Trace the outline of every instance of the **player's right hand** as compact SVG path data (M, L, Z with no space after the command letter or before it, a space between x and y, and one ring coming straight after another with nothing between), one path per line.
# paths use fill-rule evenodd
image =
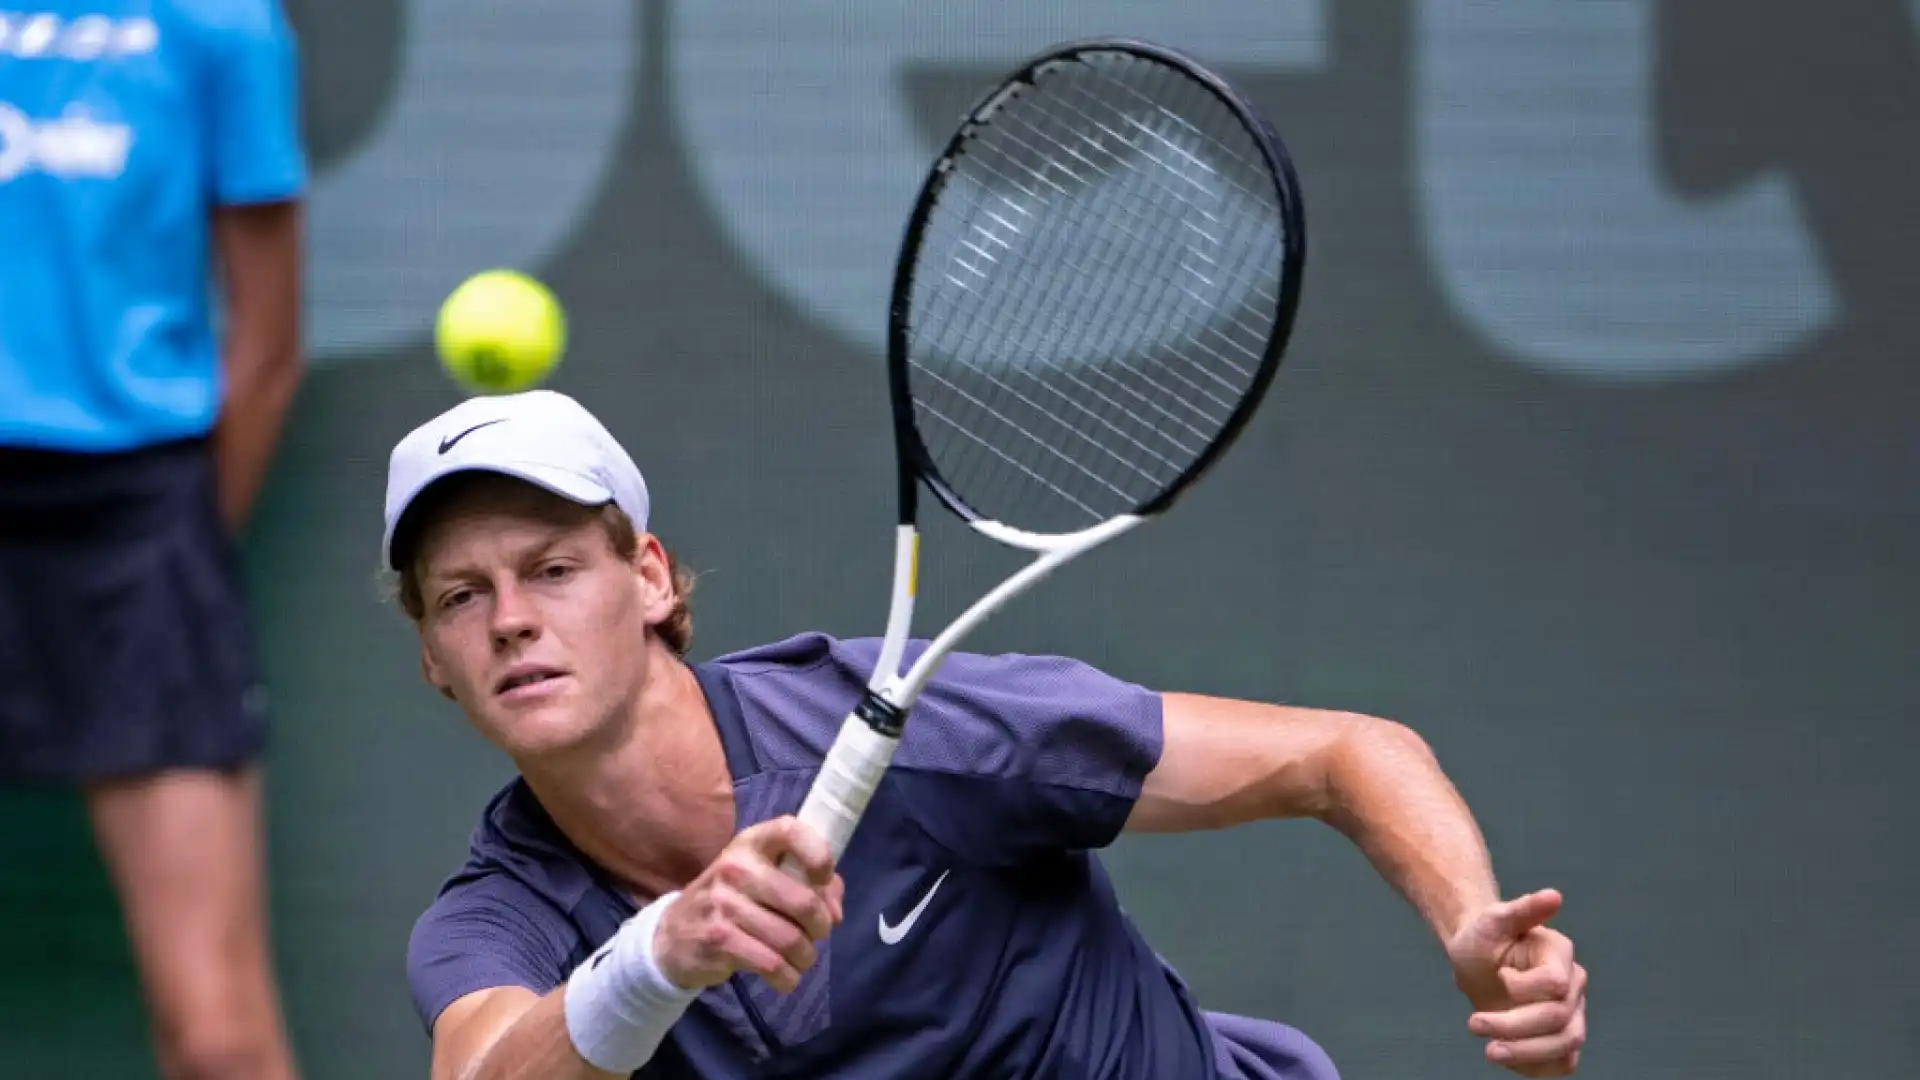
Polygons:
M671 982L687 990L719 985L737 971L757 972L781 993L791 992L816 959L815 942L825 938L843 916L844 883L834 871L831 853L823 837L791 815L757 824L739 833L704 871L686 887L658 923L653 944L656 965ZM800 880L781 869L780 863L790 856L804 872Z

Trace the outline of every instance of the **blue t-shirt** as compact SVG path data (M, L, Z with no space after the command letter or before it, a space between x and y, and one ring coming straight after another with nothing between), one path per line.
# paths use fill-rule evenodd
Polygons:
M1283 1024L1204 1011L1125 915L1095 851L1118 837L1162 745L1160 696L1066 658L960 654L949 658L918 701L895 758L838 868L846 884L844 921L818 948L818 960L789 996L744 973L700 994L639 1077L707 1080L760 1075L866 1077L1328 1080L1337 1074L1316 1045ZM472 838L468 859L414 926L406 962L415 1005L429 1030L446 1005L472 991L505 984L550 992L636 911L635 905L558 831L524 783L516 779L490 801ZM844 716L858 700L880 644L810 634L696 666L733 777L738 829L797 811Z
M223 386L213 313L210 211L215 206L285 201L300 196L308 176L299 134L296 46L277 0L29 0L0 9L0 445L111 452L208 432L217 418Z

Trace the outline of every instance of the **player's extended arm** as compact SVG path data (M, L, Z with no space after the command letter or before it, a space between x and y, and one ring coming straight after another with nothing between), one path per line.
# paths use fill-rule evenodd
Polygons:
M302 371L300 322L301 210L297 201L222 208L215 211L213 228L227 304L226 331L223 345L224 399L214 438L221 512L231 531L240 532L266 475Z
M1164 745L1159 763L1149 775L1126 828L1135 832L1175 832L1222 828L1262 819L1313 818L1337 828L1361 849L1379 873L1412 904L1443 943L1451 939L1465 919L1500 900L1488 850L1472 814L1423 740L1403 724L1357 714L1270 705L1189 694L1164 694Z

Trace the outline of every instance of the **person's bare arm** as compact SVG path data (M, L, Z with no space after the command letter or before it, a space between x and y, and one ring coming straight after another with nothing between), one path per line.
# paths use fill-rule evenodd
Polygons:
M1384 879L1405 897L1444 943L1467 917L1500 900L1488 850L1470 811L1420 736L1401 724L1365 715L1263 704L1190 694L1165 694L1162 759L1148 777L1127 825L1132 832L1175 832L1222 828L1263 819L1312 818L1334 826L1360 848Z
M1369 716L1169 693L1163 697L1163 753L1135 805L1127 829L1137 832L1174 832L1221 828L1264 818L1313 818L1333 826L1357 844L1384 879L1409 900L1444 945L1458 987L1475 1007L1469 1029L1487 1041L1487 1058L1525 1076L1565 1076L1576 1070L1584 1041L1586 970L1575 961L1571 940L1545 925L1562 904L1556 890L1541 890L1502 902L1484 840L1469 810L1421 737L1402 725Z
M595 1068L582 1059L570 1039L564 1020L564 985L542 996L524 987L497 987L471 993L446 1006L433 1027L431 1078L437 1080L619 1080L618 1076Z
M301 326L302 211L299 203L290 201L258 205L220 207L213 212L213 232L227 308L226 332L222 346L225 392L214 436L221 513L231 532L241 532L267 474L302 373Z
M432 1080L597 1080L624 1075L593 1067L588 1058L605 1064L640 1063L651 1053L694 991L721 984L737 971L753 971L782 993L791 993L817 957L815 946L841 920L844 883L833 871L831 851L823 839L790 815L752 826L736 835L715 861L673 898L651 905L628 922L563 984L542 996L522 987L497 987L470 992L444 1008L433 1025ZM636 1003L625 999L633 987L662 981L676 999L664 1007L656 993ZM569 992L588 1038L579 1043L568 1020ZM805 881L792 879L778 865L789 854L803 867Z

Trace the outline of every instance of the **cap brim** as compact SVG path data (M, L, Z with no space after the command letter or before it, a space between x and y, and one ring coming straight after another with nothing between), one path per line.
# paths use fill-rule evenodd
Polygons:
M455 464L427 475L407 493L399 511L383 537L382 546L383 556L390 569L401 569L394 561L393 544L412 507L422 493L438 481L459 473L486 472L504 475L527 482L568 500L587 506L594 506L614 501L614 494L604 485L589 477L571 471L538 464L505 462Z

